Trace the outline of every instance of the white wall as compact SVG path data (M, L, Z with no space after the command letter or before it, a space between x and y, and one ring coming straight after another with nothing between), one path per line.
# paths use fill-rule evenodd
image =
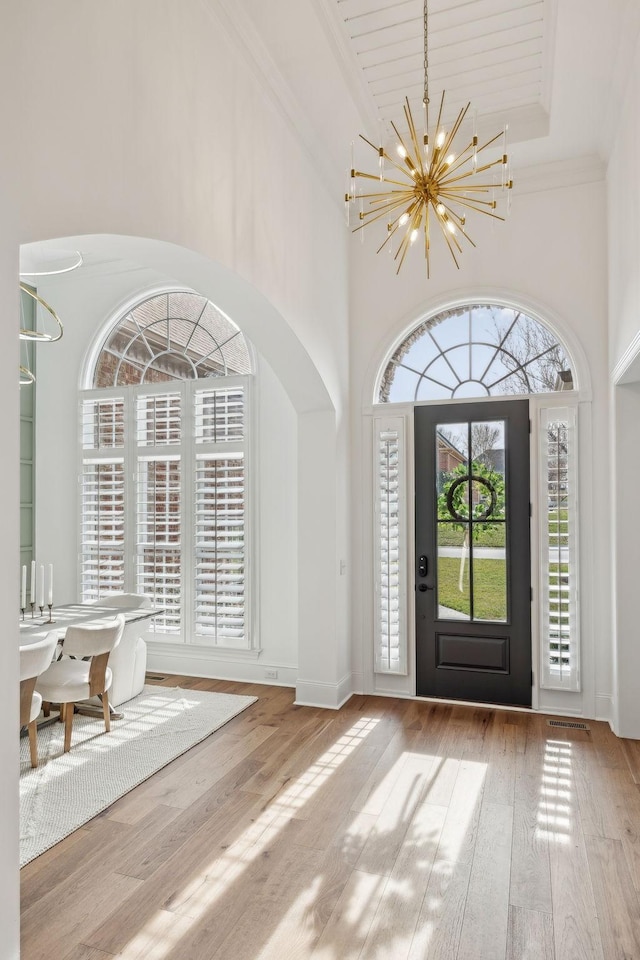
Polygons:
M609 274L610 362L612 385L612 405L610 458L614 475L612 518L614 536L612 571L615 598L614 623L617 696L615 705L614 728L621 736L640 738L640 703L637 678L640 674L640 635L636 574L640 566L640 512L636 507L640 461L640 194L637 172L640 149L640 41L637 42L635 59L627 87L623 110L607 172L609 229Z
M353 596L354 674L362 675L365 688L412 690L413 675L404 682L372 677L371 515L370 422L361 412L371 404L375 373L394 340L426 311L459 300L484 295L526 305L551 322L568 344L586 357L586 373L592 387L591 428L587 411L581 433L583 459L581 463L583 607L583 694L576 695L541 691L540 707L588 715L608 715L612 684L609 573L609 528L607 511L599 508L610 501L608 459L599 453L608 444L608 409L606 311L606 223L604 182L600 181L562 189L514 193L512 217L505 225L468 220L467 230L479 246L465 249L459 274L446 251L435 238L431 281L426 281L421 250L413 249L398 278L389 255L374 253L378 244L370 237L364 245L354 239L351 250L352 276L352 312L351 351L354 536L354 563L357 569Z
M320 407L297 406L299 432L310 447L316 430L315 458L298 464L298 553L307 557L298 588L314 602L296 612L300 648L322 636L321 689L329 706L340 698L347 651L348 578L339 576L337 558L348 555L347 506L348 395L347 252L337 180L335 193L327 187L327 169L301 141L292 113L276 104L274 76L267 77L219 12L234 5L193 0L142 0L136 3L81 4L67 0L48 5L30 0L3 10L0 181L3 203L0 290L4 321L16 327L16 252L20 243L83 234L115 234L169 241L220 265L263 298L272 310L261 315L266 340L270 318L286 324L326 389ZM1 959L16 957L16 806L9 776L0 819L0 880L7 888L0 901ZM10 422L3 434L4 453L16 472L3 472L3 495L17 506L17 393L14 383L15 351L2 350L4 411ZM17 508L2 531L8 574L0 580L7 610L18 589ZM2 680L7 716L16 715L16 655L9 653ZM3 770L16 769L14 724L8 723L0 736ZM56 431L67 452L75 431L75 419L57 423ZM311 501L314 484L331 494ZM282 381L286 379L264 349L260 349ZM312 0L301 0L308 17L313 19ZM308 656L307 669L316 669L316 655ZM324 590L314 598L314 578ZM56 460L45 465L53 473Z

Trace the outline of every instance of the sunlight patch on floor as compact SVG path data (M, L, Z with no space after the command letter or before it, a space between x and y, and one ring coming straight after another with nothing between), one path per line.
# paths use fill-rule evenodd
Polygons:
M192 924L202 919L215 903L278 836L282 830L365 740L378 724L376 719L363 717L341 736L310 766L284 789L260 814L256 819L222 855L218 856L172 900L171 910L182 919L188 918ZM121 960L131 960L143 956L143 950L150 940L156 942L156 924L163 924L163 911L158 911L123 949L120 955ZM154 960L163 960L185 935L184 922L166 930L161 942L154 951Z
M537 819L538 826L536 830L537 836L559 844L568 844L570 835L573 824L572 819L573 780L571 743L565 741L546 740L545 747Z

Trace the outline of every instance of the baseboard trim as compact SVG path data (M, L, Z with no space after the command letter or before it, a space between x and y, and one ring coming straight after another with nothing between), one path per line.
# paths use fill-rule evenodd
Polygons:
M336 684L324 682L301 680L297 680L295 705L338 710L350 699L353 693L351 674L347 674Z
M607 722L611 725L612 723L613 711L613 699L611 695L601 694L595 694L595 719Z
M169 673L192 677L264 684L287 687L296 687L297 668L266 661L261 659L259 663L252 660L234 659L226 652L223 658L216 657L215 652L198 649L175 649L164 643L162 651L154 644L148 644L147 669L151 672ZM271 671L277 671L277 678L266 676Z

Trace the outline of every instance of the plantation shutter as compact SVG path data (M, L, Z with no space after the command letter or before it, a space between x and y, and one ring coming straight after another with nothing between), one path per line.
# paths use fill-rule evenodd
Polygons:
M403 418L374 418L374 494L375 536L374 540L375 616L375 673L407 674L406 555L407 544L406 507L405 423Z
M179 392L139 392L136 398L136 440L137 446L136 499L136 592L147 596L155 606L163 608L163 613L155 619L155 628L165 633L179 633L181 625L183 568L182 563L182 453L174 449L182 443L182 428L181 424L182 398Z
M82 457L80 483L81 516L80 521L80 593L82 602L94 601L110 594L125 591L125 529L124 400L121 396L107 399L84 400L81 405L81 435Z
M540 438L541 488L541 514L540 533L541 555L541 621L542 687L576 691L580 688L578 588L577 464L577 409L573 407L541 409Z
M246 558L245 395L243 386L210 390L197 390L194 399L194 423L196 443L194 517L195 561L195 635L216 645L246 647Z

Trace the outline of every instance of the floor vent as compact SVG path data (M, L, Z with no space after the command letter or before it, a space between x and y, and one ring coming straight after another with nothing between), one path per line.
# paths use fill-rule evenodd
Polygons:
M548 726L559 728L572 729L589 731L590 727L586 723L574 721L554 720L549 719L547 722Z
M167 676L159 674L151 673L146 673L145 679L150 682L161 682L166 680Z

